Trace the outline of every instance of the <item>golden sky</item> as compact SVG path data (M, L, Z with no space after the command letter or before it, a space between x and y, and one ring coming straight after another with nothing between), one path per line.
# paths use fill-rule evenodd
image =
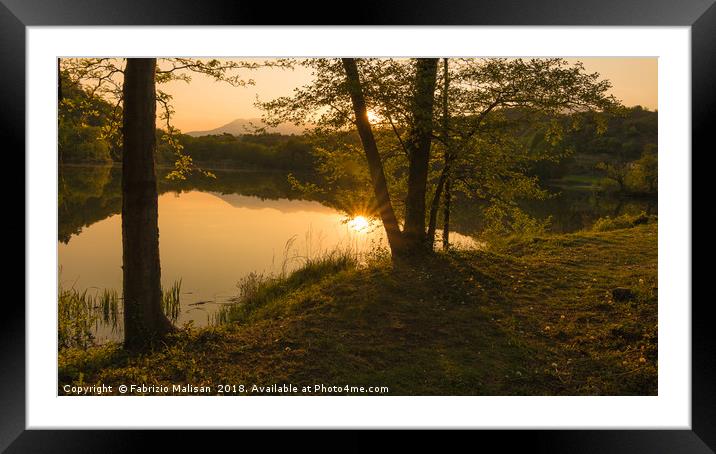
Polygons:
M239 118L246 119L261 117L262 112L254 106L256 99L267 101L279 96L290 95L294 88L309 83L311 79L310 69L298 68L293 70L273 69L245 70L241 76L255 81L255 86L235 87L198 74L193 74L191 83L176 81L163 85L162 89L174 96L173 103L176 112L173 120L174 126L184 132L213 129ZM582 61L587 72L596 72L612 82L612 93L627 106L641 105L651 110L657 110L657 58L645 57L587 57L583 58L567 58L569 62Z

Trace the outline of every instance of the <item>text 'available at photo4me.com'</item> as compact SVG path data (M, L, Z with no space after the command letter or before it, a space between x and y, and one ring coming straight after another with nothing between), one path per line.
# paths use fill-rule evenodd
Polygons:
M239 384L197 385L188 383L167 385L151 385L140 383L132 383L116 385L72 385L68 384L61 386L62 394L75 396L84 395L212 395L220 396L225 395L386 395L390 393L389 386L340 385L321 383L316 383L307 385L279 384L262 385L258 384Z

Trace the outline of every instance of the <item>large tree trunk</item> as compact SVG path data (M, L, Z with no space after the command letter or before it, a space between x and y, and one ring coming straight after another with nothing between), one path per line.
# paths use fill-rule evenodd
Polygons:
M162 311L160 269L157 190L154 157L156 145L155 130L156 113L155 84L156 59L142 59L128 58L124 74L123 100L122 213L123 279L125 347L132 350L143 349L172 329L172 325Z
M374 193L378 206L378 210L385 229L389 245L394 256L404 250L403 236L400 230L390 198L383 166L368 118L367 109L355 59L345 57L342 61L346 74L358 131L364 150L368 164Z
M425 224L426 220L426 197L428 169L433 128L433 109L438 59L418 59L416 65L416 79L411 110L413 123L407 144L409 155L409 167L404 234L408 249L412 251L427 248Z

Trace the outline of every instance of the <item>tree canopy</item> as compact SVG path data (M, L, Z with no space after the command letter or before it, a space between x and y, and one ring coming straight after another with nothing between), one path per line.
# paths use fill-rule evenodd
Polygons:
M360 111L365 111L389 190L376 190L378 208L384 205L379 193L387 192L402 221L411 224L411 181L424 181L427 188L422 194L429 197L416 211L427 217L426 203L440 203L441 177L454 172L457 191L485 201L484 214L494 226L510 229L536 225L516 204L518 197L544 197L545 193L528 170L537 161L558 159L564 151L557 147L567 130L581 127L577 122L565 126L558 118L581 112L592 112L600 133L605 129L606 113L618 111L621 105L609 92L611 85L596 73L587 73L581 63L572 64L560 58L541 59L451 59L446 72L437 72L431 87L431 100L416 109L416 103L420 96L422 59L396 59L370 58L355 60L355 75L351 75L349 66L337 59L307 59L296 62L313 70L314 82L295 90L292 96L282 97L260 104L266 111L265 121L272 124L288 121L298 124L314 124L313 136L324 160L336 163L349 161L348 155L365 153L369 168L374 167L364 140L362 148L348 132L357 127L362 139ZM415 134L429 118L428 174L426 179L420 178L421 166L415 166ZM351 86L359 81L364 106L356 110L355 90ZM333 173L339 166L324 164L323 169ZM446 93L440 91L448 78L450 83Z

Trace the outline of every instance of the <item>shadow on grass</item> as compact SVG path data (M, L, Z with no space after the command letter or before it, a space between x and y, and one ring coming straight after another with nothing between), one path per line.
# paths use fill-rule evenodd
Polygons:
M203 330L180 333L162 350L139 357L127 357L117 352L82 362L66 361L60 377L76 383L81 371L85 381L109 383L137 380L170 384L183 379L199 385L225 382L266 384L388 386L390 395L653 395L657 393L657 276L656 225L621 230L541 239L496 252L462 251L435 254L402 263L376 262L367 267L346 266L315 268L291 275L276 288L264 288L265 294L231 323ZM636 298L625 302L612 301L609 290L618 286L632 287Z

